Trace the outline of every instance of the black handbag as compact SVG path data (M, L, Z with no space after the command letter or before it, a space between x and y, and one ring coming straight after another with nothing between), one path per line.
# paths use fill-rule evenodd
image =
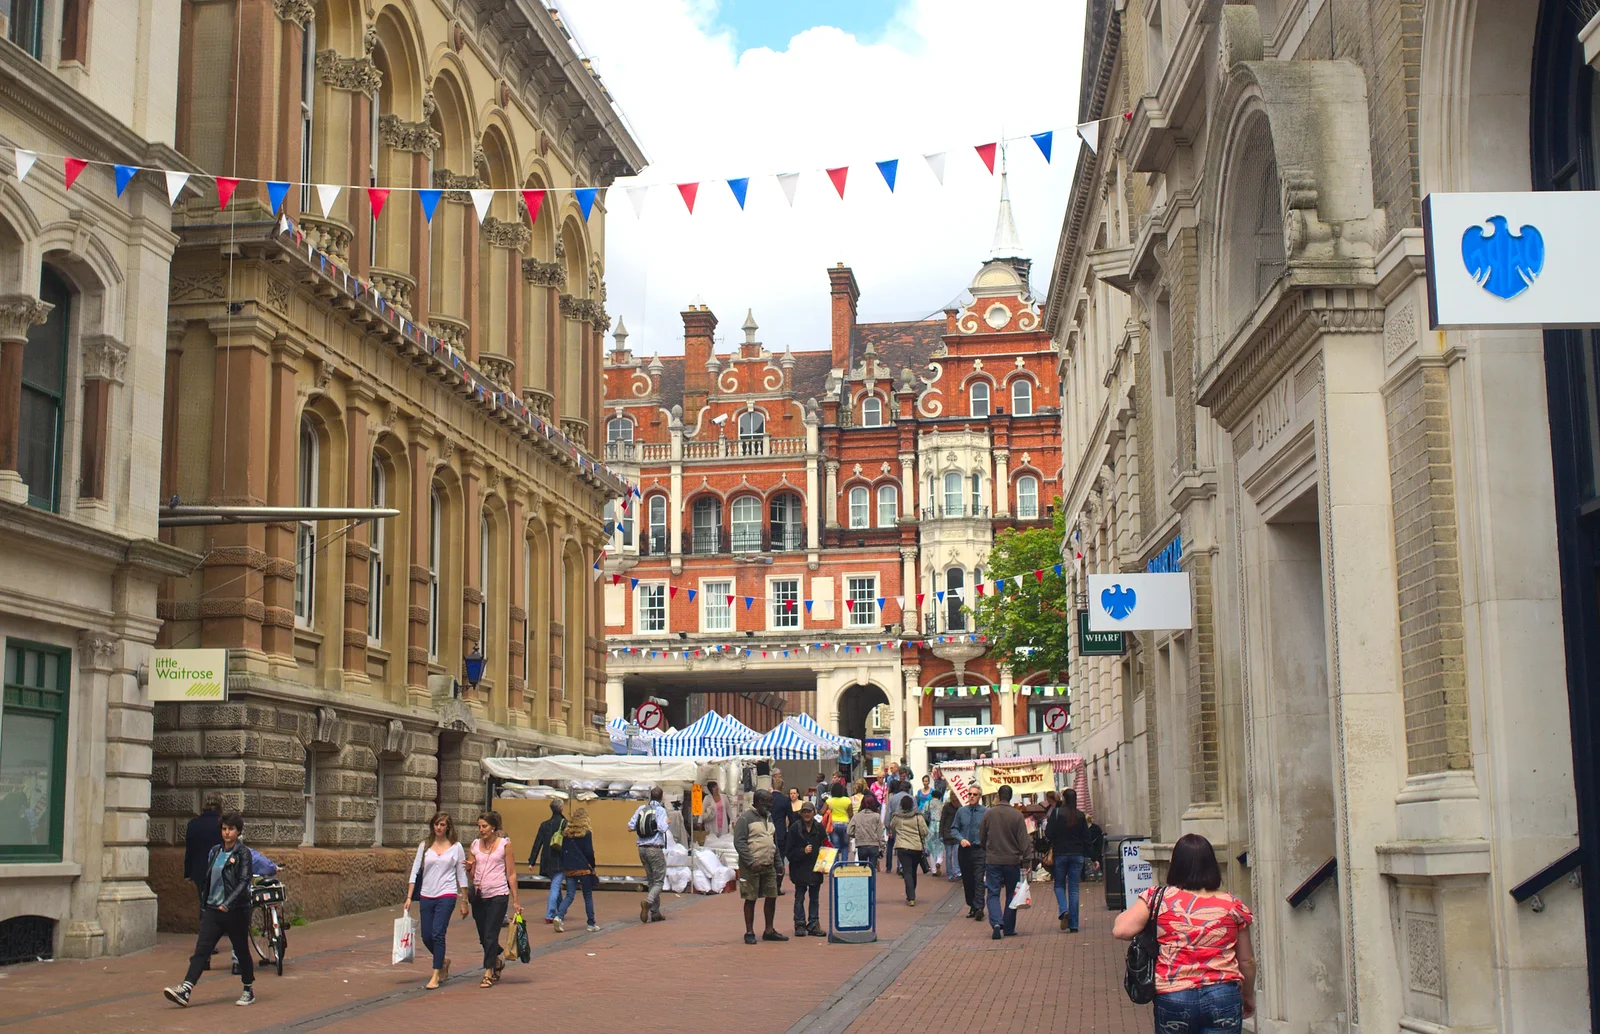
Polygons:
M410 900L421 901L421 895L422 864L427 845L425 841L419 848L418 857L412 880L413 886Z
M1124 990L1134 1004L1150 1004L1155 996L1155 968L1159 953L1157 918L1165 887L1157 888L1149 918L1144 929L1134 937L1127 950L1125 960Z

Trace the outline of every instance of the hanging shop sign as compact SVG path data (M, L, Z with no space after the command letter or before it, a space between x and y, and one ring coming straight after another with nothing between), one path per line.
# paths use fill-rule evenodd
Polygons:
M227 700L227 649L172 649L152 651L149 667L149 689L151 702L175 702L180 703L219 702Z
M868 753L890 753L890 740L887 738L867 738L863 740L863 750Z
M1433 193L1424 199L1423 214L1430 324L1433 329L1460 327L1531 327L1590 326L1600 324L1600 292L1593 290L1593 229L1600 224L1600 191L1557 191L1553 192Z
M1092 631L1163 630L1187 629L1193 626L1189 573L1124 573L1120 574L1089 574L1088 579L1088 628Z
M1078 615L1079 651L1080 656L1115 656L1123 654L1126 648L1124 635L1121 631L1109 632L1096 632L1089 628L1088 610L1079 610Z
M986 796L996 792L1002 784L1011 786L1015 795L1040 794L1055 789L1054 769L1050 761L1026 765L1009 765L1002 768L980 764L976 770L981 793Z

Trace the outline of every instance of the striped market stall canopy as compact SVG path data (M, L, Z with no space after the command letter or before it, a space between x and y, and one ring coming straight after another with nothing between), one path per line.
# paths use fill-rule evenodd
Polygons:
M747 753L742 746L759 736L743 724L709 710L705 715L681 731L660 736L651 742L652 753L657 756L692 757L720 757Z
M741 753L780 760L817 760L835 758L839 755L839 746L815 735L799 724L792 718L788 718L772 730L756 739L741 745Z

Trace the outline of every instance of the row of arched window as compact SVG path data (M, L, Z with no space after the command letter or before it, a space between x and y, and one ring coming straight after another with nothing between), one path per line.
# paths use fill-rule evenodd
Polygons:
M929 476L928 493L931 508L938 516L986 516L989 508L984 504L983 479L981 474L974 472L967 479L957 470L944 473L942 480L934 476ZM1020 474L1013 481L1015 505L1012 512L1018 519L1031 520L1040 517L1039 492L1039 479L1031 474Z

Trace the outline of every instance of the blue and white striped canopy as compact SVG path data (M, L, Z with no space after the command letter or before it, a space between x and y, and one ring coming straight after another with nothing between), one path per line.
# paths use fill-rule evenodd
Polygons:
M803 713L791 716L785 720L794 723L804 730L821 739L836 746L849 746L859 753L863 744L858 740L840 736L825 729L817 721L807 714Z
M629 720L618 717L608 721L606 729L615 754L647 755L651 753L650 744L654 739L665 734L662 730L640 730L632 737L628 737Z
M741 746L759 735L741 723L723 716L714 711L708 711L705 715L681 731L657 737L652 743L652 753L658 756L721 757L744 753Z
M742 753L779 760L815 760L838 757L839 747L817 736L795 722L794 718L788 718L766 734L741 746Z

